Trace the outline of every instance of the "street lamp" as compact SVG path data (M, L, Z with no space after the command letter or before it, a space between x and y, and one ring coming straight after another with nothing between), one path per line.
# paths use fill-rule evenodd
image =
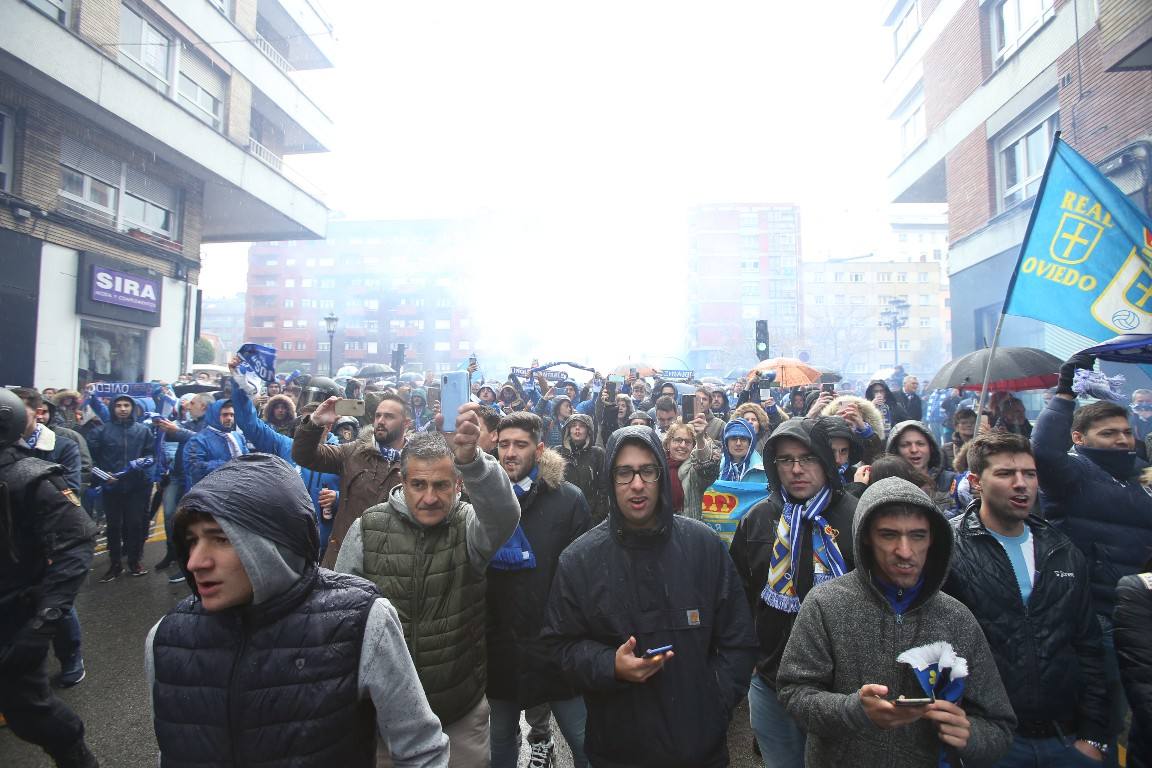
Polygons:
M908 322L909 304L904 298L891 298L888 303L887 308L882 311L879 325L892 331L893 335L893 350L894 358L893 367L899 367L898 333L900 328L906 326Z
M329 376L333 376L333 342L334 336L338 322L338 318L331 310L328 315L323 318L328 336L329 340L328 372Z

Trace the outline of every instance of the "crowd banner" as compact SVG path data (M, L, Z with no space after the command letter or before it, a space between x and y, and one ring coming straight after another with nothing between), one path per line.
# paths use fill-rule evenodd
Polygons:
M768 491L764 482L751 482L718 480L703 492L701 517L702 521L718 533L726 545L730 545L739 522L754 505L768 498Z
M1126 195L1097 169L1057 136L1005 301L1005 314L1037 319L1100 341L1119 334L1152 333L1152 221L1145 217Z
M659 372L661 380L672 380L688 382L695 379L695 370L669 369L661 369Z
M88 391L100 397L127 395L131 397L152 397L156 385L149 382L95 382L87 386Z
M542 370L541 368L518 367L511 367L511 373L527 381L532 380L533 374ZM545 379L549 381L565 381L568 377L567 373L562 371L544 371Z
M244 362L248 364L257 377L264 382L271 383L276 380L275 366L276 362L276 350L269 346L253 343L245 343L239 349L237 354Z

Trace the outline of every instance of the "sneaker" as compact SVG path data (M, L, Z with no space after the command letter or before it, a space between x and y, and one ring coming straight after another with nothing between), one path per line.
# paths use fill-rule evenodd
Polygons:
M102 583L107 583L115 580L122 572L122 566L118 563L113 563L105 574L99 581Z
M546 741L529 742L530 751L528 768L552 768L553 764L553 758L555 746L553 740L550 739Z
M162 560L155 564L154 569L158 571L166 570L172 565L174 561L171 557L165 556Z
M129 575L135 577L139 577L145 575L150 572L140 564L138 563L129 566Z
M52 681L54 686L58 688L69 688L74 686L81 682L86 676L86 670L82 657L76 656L76 663L67 665Z
M169 584L177 584L182 583L187 579L182 571L178 571L169 576L168 581Z

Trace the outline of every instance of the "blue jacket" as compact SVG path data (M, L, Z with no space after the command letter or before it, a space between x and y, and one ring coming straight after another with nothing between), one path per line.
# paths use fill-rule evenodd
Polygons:
M1147 464L1128 452L1071 446L1071 426L1075 402L1055 396L1038 417L1031 439L1038 469L1043 513L1045 517L1070 537L1089 562L1095 613L1111 617L1115 603L1115 590L1119 578L1142 571L1144 564L1152 554L1152 494L1140 481L1140 472Z
M183 465L186 491L210 473L231 460L233 456L228 444L228 437L221 433L220 411L230 400L217 400L210 405L205 413L203 429L184 445ZM235 432L240 448L240 454L248 453L245 436L238 428Z
M297 470L311 497L314 515L319 527L321 554L326 547L339 501L340 476L336 474L317 471L298 466L292 459L292 438L278 432L260 418L249 396L240 388L235 388L232 399L236 416L236 424L250 442L256 452L267 453L278 456L288 462ZM337 502L333 506L331 519L325 520L321 513L318 497L322 489L337 491ZM327 443L339 446L339 441L329 432Z

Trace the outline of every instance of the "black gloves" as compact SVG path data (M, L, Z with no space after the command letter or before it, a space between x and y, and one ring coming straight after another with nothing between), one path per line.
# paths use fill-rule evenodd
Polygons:
M1072 386L1076 369L1093 370L1096 361L1095 357L1087 353L1079 352L1070 357L1060 368L1058 385L1056 390L1057 394L1075 395Z

